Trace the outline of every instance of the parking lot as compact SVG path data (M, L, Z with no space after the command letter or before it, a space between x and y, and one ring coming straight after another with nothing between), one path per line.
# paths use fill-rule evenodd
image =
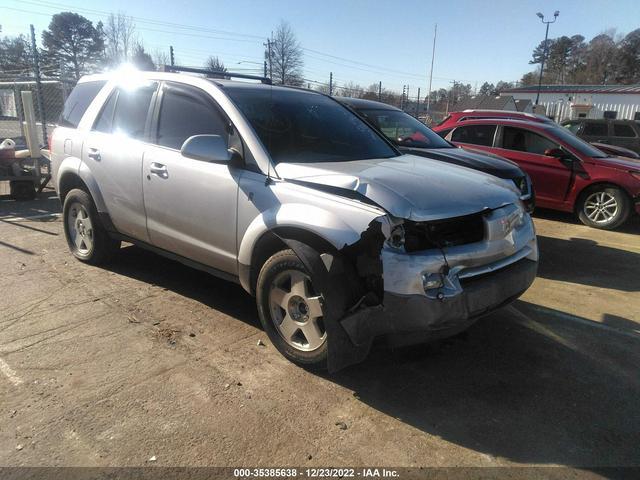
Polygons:
M52 191L33 202L0 201L0 416L0 464L5 465L107 466L156 465L357 466L361 465L434 466L569 465L587 467L640 465L640 220L636 217L621 231L605 232L583 226L564 213L537 212L535 219L541 256L538 278L531 289L512 305L482 319L464 334L435 344L399 350L374 349L365 362L332 375L315 375L290 364L272 347L260 327L253 300L242 288L131 246L124 246L119 259L105 270L81 264L68 253L58 212L60 207Z

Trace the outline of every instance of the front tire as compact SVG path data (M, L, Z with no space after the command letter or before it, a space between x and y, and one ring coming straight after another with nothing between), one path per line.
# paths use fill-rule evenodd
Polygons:
M623 224L628 218L631 212L631 203L626 193L617 187L604 185L598 185L588 188L580 197L577 207L579 220L584 224L591 227L607 230L611 230L616 228Z
M101 224L95 205L90 195L83 190L73 189L65 197L63 209L64 228L65 236L71 253L80 261L94 265L104 264L111 260L120 247L120 241L112 239Z
M281 354L294 363L303 367L315 370L324 370L327 366L327 333L323 321L323 298L321 292L317 291L314 282L313 276L292 250L284 250L275 254L266 261L257 277L256 298L259 316L263 327L271 341Z

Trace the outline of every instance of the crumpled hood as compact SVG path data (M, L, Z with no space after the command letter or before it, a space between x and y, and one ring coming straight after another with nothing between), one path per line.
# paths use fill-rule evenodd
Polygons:
M406 148L399 148L404 152L423 157L430 158L482 171L501 178L510 179L520 178L525 175L522 170L514 163L506 159L490 153L470 149L456 148L423 148L421 149L408 147Z
M514 186L510 186L508 182L484 173L430 159L408 155L384 159L373 159L343 162L299 163L281 163L276 166L276 171L281 178L309 184L315 184L354 191L365 196L383 208L393 216L416 221L427 221L466 215L489 209L494 209L510 203L518 203L518 193Z

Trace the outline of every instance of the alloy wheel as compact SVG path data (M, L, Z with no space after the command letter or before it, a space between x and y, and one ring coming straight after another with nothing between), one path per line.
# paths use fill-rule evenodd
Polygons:
M78 252L82 255L88 255L91 251L93 247L93 228L91 220L85 207L80 202L74 202L70 207L68 212L67 223L71 243L76 247Z
M619 204L615 197L611 194L605 191L600 191L592 194L586 199L583 207L585 215L592 221L597 224L607 224L614 220L618 214L619 210Z
M322 297L314 293L311 277L301 271L292 269L280 272L274 279L269 294L269 303L271 316L278 332L289 345L298 350L305 351L312 351L321 347L326 340L327 336L323 321Z

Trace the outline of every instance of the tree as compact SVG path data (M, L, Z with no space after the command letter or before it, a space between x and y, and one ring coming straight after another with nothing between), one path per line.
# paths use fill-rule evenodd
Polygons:
M290 25L283 20L279 25L271 41L271 56L270 61L274 76L273 81L277 84L299 86L303 84L303 78L302 69L304 64L302 47L298 41L294 32Z
M494 95L496 88L494 84L486 82L484 82L480 88L478 92L479 95L487 96L492 95Z
M104 42L99 32L88 19L78 14L70 12L62 12L53 16L48 28L42 34L45 58L55 73L68 68L77 80L83 74L94 69L103 57Z
M492 95L497 96L499 95L501 91L509 89L514 87L513 83L504 81L498 81Z
M530 86L537 85L539 76L539 69L536 71L529 72L523 75L520 81L521 86Z
M365 92L364 88L354 82L350 82L345 85L339 89L339 95L346 97L359 98L363 98Z
M617 65L617 73L616 80L621 83L628 84L640 82L640 29L636 29L625 36L623 40L619 43L616 61Z
M222 61L216 56L210 56L205 62L204 67L208 70L215 72L223 73L227 72L227 69Z
M154 54L153 55L153 60L157 67L159 68L164 65L169 65L170 63L170 58L168 53L164 50L155 50Z
M131 58L131 62L134 66L140 70L147 71L152 71L156 70L156 66L153 61L150 55L145 51L144 46L137 41L133 48L133 52Z
M585 55L585 71L588 73L583 80L585 83L598 84L606 84L607 80L614 77L616 64L615 62L617 51L616 44L613 38L614 32L597 35L588 44Z
M26 38L22 34L14 37L10 37L6 36L0 40L0 71L10 73L15 76L29 74L32 68L30 48Z
M121 12L115 14L111 12L104 27L104 33L106 44L106 50L105 54L107 63L111 66L130 61L138 45L135 32L135 24L132 19Z

